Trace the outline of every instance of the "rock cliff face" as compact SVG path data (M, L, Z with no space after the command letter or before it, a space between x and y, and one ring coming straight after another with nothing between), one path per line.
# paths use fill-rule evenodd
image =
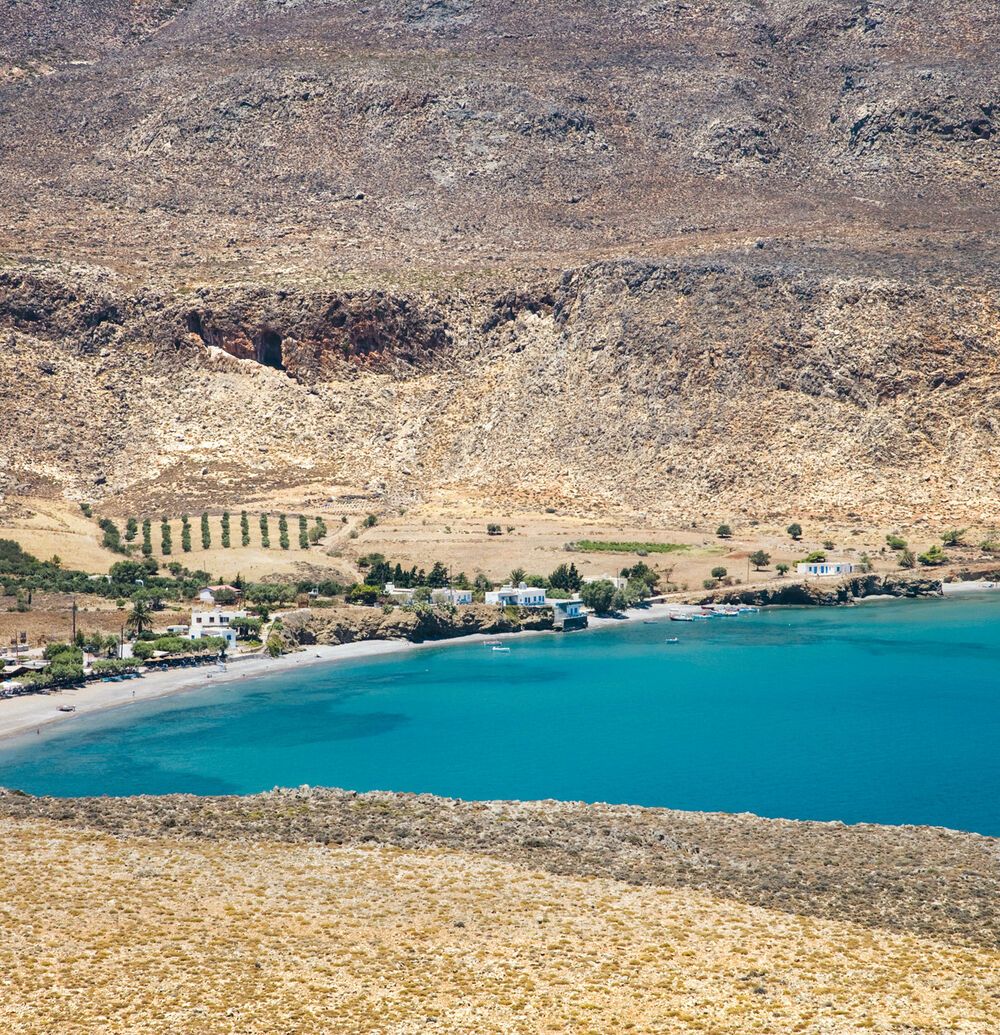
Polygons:
M192 0L136 5L107 1L10 5L0 21L0 216L0 457L8 485L159 500L198 473L200 492L229 504L235 482L285 486L319 478L419 493L450 485L469 495L684 520L722 512L990 522L1000 506L996 413L1000 412L1000 310L996 245L1000 86L992 43L1000 29L995 8L966 0L815 4L786 0L745 5L539 2L355 5Z

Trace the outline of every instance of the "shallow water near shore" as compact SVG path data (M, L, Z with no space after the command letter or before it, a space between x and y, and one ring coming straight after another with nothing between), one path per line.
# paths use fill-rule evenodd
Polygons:
M479 643L436 647L378 658L318 665L82 717L71 724L0 747L0 785L60 796L186 792L201 794L245 793L301 784L424 792L470 799L556 799L619 802L697 810L744 811L785 818L933 824L1000 836L1000 596L875 603L853 608L782 609L693 623L630 622L587 633L514 638L509 653L496 653Z

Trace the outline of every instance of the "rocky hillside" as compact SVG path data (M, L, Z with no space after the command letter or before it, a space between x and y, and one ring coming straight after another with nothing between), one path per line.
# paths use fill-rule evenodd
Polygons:
M279 486L318 480L414 495L442 485L471 496L681 521L721 513L990 522L1000 509L997 414L1000 410L1000 309L996 244L1000 79L993 50L1000 23L995 7L964 0L894 2L608 3L381 0L363 7L329 0L169 0L146 4L0 1L0 382L6 416L0 436L4 491L64 491L75 497L140 497L155 505L175 485L196 483L203 498L230 503L234 485Z

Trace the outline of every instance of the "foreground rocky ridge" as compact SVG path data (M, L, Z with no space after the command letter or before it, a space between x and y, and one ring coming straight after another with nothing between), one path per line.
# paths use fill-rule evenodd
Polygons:
M1000 844L993 838L928 827L890 827L768 820L749 815L690 813L661 809L554 802L471 802L420 795L304 788L240 797L184 796L83 799L36 798L13 791L0 791L0 817L21 820L51 820L71 826L110 832L121 838L168 835L213 840L311 842L332 845L389 845L407 849L445 849L487 855L558 874L607 877L635 884L698 889L723 897L803 915L835 919L994 948L1000 947Z

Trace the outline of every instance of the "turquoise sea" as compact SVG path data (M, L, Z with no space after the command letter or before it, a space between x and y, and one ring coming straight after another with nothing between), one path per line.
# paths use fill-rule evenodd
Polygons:
M61 796L181 792L202 794L245 793L300 784L426 792L472 799L557 799L620 802L703 810L746 811L778 817L939 825L1000 835L1000 597L874 603L842 609L783 609L694 623L634 621L584 633L511 639L511 653L497 654L479 644L430 647L369 660L316 665L297 672L243 681L81 718L50 732L0 746L0 785Z

